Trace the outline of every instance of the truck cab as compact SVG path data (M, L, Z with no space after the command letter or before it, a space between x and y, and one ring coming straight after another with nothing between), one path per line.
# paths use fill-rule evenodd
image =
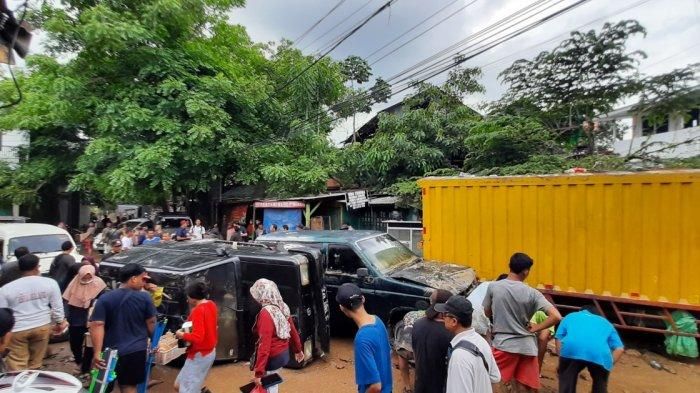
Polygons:
M277 232L261 236L257 241L267 245L291 249L298 247L315 248L326 256L325 282L329 295L331 307L331 327L340 331L347 320L340 311L335 299L337 288L344 283L354 283L361 288L366 301L367 311L380 317L390 329L409 311L428 308L431 292L438 288L450 290L454 294L468 294L476 284L476 274L471 268L422 260L403 244L386 233L360 230L355 231L340 230L336 231L313 231Z
M120 284L117 279L119 268L129 262L143 265L158 286L164 287L163 303L157 307L159 314L168 318L167 330L178 330L189 314L185 289L192 280L205 280L210 288L210 299L216 303L219 311L219 338L216 353L216 360L248 360L254 350L255 341L252 330L259 308L249 295L249 289L257 279L266 278L276 282L285 302L289 305L292 316L299 331L306 358L304 364L296 364L292 358L291 367L301 367L312 358L322 356L329 351L329 308L323 280L323 255L317 250L302 248L286 251L274 250L261 245L249 245L213 240L204 240L195 242L176 242L136 247L105 259L100 265L100 274L112 290Z

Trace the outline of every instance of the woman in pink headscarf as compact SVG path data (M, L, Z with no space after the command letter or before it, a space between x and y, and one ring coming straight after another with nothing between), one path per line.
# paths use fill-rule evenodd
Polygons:
M261 378L266 375L276 373L289 362L289 347L291 343L296 361L300 363L304 360L304 354L298 332L292 320L290 310L284 302L276 284L268 279L258 279L250 289L251 296L262 308L258 314L253 329L258 338L256 349L255 362L251 364L251 369L255 372L254 381L257 385L261 385ZM276 385L267 389L268 393L278 393L278 386Z
M85 334L88 330L88 313L95 300L105 289L106 285L102 279L97 277L95 267L90 264L83 264L78 271L78 273L69 284L64 292L63 297L67 302L66 314L69 325L69 335L70 347L73 354L75 363L80 367L82 373L89 372L92 356L84 357L82 348Z

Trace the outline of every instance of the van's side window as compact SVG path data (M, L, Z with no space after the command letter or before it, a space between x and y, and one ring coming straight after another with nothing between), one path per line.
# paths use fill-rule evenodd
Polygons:
M328 261L328 271L339 271L350 274L355 274L358 268L364 267L359 257L351 247L344 245L332 244L328 246L328 253L327 257Z

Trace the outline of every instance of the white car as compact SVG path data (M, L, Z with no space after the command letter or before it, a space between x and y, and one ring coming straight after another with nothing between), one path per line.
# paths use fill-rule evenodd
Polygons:
M56 255L62 253L61 246L65 241L69 241L74 245L72 255L78 262L83 258L78 252L73 239L67 231L52 225L31 223L11 223L0 225L0 250L2 259L5 263L16 260L14 253L15 249L23 246L28 248L30 253L37 255L40 259L40 270L42 274L48 273L51 264Z

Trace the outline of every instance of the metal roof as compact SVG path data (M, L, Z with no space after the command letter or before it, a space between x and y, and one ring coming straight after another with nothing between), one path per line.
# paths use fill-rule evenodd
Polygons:
M128 263L136 263L150 270L159 270L180 273L200 270L228 261L234 261L234 258L264 258L268 260L287 261L295 261L299 258L291 253L285 251L269 249L260 245L256 244L249 247L245 246L235 249L232 243L213 240L203 240L199 241L165 242L159 244L138 246L105 259L103 263L114 266L124 265ZM221 253L220 250L225 250L226 254Z
M384 232L368 230L326 230L320 231L304 230L302 231L277 232L263 235L257 239L263 241L302 242L352 242L379 235L384 234Z
M369 204L372 205L395 205L398 201L398 197L392 196L382 196L384 197L379 197L370 199Z
M39 235L45 235L62 234L70 237L68 232L56 226L48 224L32 223L4 223L0 225L0 235L7 237L15 237Z

